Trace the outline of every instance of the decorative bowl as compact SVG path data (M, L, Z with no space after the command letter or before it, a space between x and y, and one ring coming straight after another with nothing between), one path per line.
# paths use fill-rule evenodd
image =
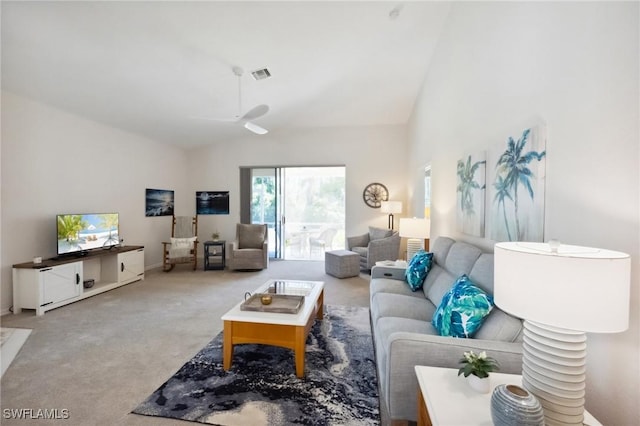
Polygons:
M270 305L272 302L272 296L270 295L262 295L260 299L262 304L265 305Z

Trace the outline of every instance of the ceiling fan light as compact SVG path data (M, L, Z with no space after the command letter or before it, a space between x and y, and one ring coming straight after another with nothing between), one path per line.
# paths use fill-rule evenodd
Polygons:
M261 135L268 133L268 130L265 129L248 121L244 123L244 127L254 133Z

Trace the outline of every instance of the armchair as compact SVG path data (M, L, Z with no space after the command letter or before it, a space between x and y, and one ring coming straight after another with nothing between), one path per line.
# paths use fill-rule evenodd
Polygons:
M363 270L371 270L377 261L398 259L401 239L398 232L392 230L372 227L369 227L369 233L347 238L347 249L360 255L360 268Z
M236 240L230 243L228 263L231 270L253 270L264 269L268 267L268 251L267 228L267 224L237 224L236 235Z

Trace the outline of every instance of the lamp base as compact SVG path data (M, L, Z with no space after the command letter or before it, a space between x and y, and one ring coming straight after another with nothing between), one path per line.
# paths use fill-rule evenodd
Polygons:
M415 254L419 251L424 249L424 240L420 239L413 238L409 238L407 241L407 261L410 261Z
M545 425L582 425L584 418L586 355L586 333L557 328L525 320L524 327L522 382L524 388L537 397L544 409Z

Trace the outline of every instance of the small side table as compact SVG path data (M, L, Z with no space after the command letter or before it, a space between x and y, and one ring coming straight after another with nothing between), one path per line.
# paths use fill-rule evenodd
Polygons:
M225 240L218 240L216 241L208 241L204 242L204 270L221 270L225 269L225 261L226 257L225 248Z
M492 425L490 406L492 393L481 394L471 389L462 376L457 376L458 369L443 368L424 366L414 366L419 385L418 394L418 426L455 425ZM492 390L498 384L513 384L521 386L521 375L498 373L492 372L490 376ZM585 410L584 415L584 423L593 426L602 426L592 415Z

